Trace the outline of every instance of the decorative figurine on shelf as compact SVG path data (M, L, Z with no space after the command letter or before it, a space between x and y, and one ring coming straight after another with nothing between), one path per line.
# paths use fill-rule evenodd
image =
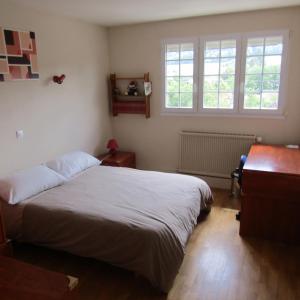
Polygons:
M128 86L127 88L127 92L126 90L125 95L132 96L138 96L138 94L137 83L135 81L131 81Z
M117 141L114 139L110 139L107 144L107 149L109 149L109 153L112 155L114 155L119 147Z

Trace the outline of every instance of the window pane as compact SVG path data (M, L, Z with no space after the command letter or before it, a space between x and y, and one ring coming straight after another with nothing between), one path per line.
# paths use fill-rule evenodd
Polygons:
M193 77L181 77L180 80L180 92L191 92L192 94L193 90Z
M192 43L189 43L185 44L181 44L181 53L180 55L181 59L193 59L194 51L193 49L194 47Z
M246 75L245 80L245 92L248 93L248 92L253 93L260 93L261 91L261 87L262 81L261 83L262 78L261 75Z
M171 93L178 93L179 91L179 77L167 77L166 80L166 92Z
M260 94L255 94L247 93L246 95L245 93L244 108L249 109L260 109Z
M246 68L244 96L244 109L271 109L275 110L278 109L278 103L280 83L281 61L282 57L281 56L283 49L283 36L274 36L272 37L268 37L248 39L247 51Z
M257 74L262 73L263 57L259 56L255 56L251 57L248 57L246 61L246 74Z
M264 38L251 38L253 39L248 39L247 50L247 54L248 56L253 55L261 55L263 54L264 42Z
M224 57L235 57L236 55L236 40L223 40L221 43L221 56Z
M264 63L264 73L280 73L281 65L281 57L280 55L277 55L273 56L265 56Z
M221 75L220 80L220 91L225 92L233 92L234 90L235 76L233 75Z
M235 72L235 58L222 58L221 60L220 73L223 74L234 74Z
M194 43L188 43L168 44L165 49L166 49L165 62L165 108L193 108L194 86Z
M218 93L204 93L203 100L203 104L204 108L218 108Z
M219 96L219 108L224 109L232 109L233 107L233 93L220 93Z
M204 91L213 91L217 92L218 90L219 80L219 76L204 76Z
M205 57L211 58L214 57L219 57L220 55L220 41L210 41L205 43Z
M279 80L265 80L265 79L264 77L263 86L263 90L264 92L269 91L279 91L279 87L280 83Z
M166 75L169 76L179 76L179 61L167 61L166 64Z
M205 54L207 58L204 59L204 76L203 81L204 85L203 90L203 108L233 109L234 105L235 76L236 52L236 45L237 41L233 38L228 40L210 41L205 44L206 45Z
M262 93L262 97L261 106L262 109L278 109L278 93Z
M204 74L207 75L218 75L219 73L219 59L205 59Z
M180 95L180 99L181 107L186 108L192 108L193 104L193 94L191 93L181 93Z
M179 97L179 93L167 93L166 96L166 107L170 108L174 108L179 107L180 100Z
M280 74L264 74L263 79L263 90L266 91L279 91L280 83Z
M178 60L179 58L179 45L177 44L171 44L167 45L166 59L169 60Z
M182 60L180 63L180 75L183 76L188 76L193 75L193 60Z
M272 37L266 38L265 43L265 54L267 55L282 54L283 44L282 37L278 36L280 37Z
M263 76L264 80L269 81L280 81L280 74L264 74Z

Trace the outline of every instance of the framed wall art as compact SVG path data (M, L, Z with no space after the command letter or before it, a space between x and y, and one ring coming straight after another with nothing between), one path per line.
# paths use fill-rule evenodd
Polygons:
M39 78L37 59L36 36L34 32L30 31L22 31L6 29L0 26L0 81L21 80L30 80Z

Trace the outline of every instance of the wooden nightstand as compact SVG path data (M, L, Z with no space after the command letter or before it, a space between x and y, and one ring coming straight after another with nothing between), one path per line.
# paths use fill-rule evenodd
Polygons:
M135 153L133 152L118 151L114 154L108 154L110 153L103 154L98 157L99 160L102 160L102 165L107 166L127 167L130 168L136 168L136 162Z

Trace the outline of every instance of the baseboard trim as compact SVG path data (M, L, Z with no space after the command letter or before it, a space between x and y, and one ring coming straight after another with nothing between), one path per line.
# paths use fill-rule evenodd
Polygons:
M194 174L182 173L177 170L152 170L155 171L169 173L175 173L197 177L203 180L212 188L216 188L230 190L231 184L231 179L227 178L215 177L211 176L207 176Z
M223 189L230 190L231 184L231 179L224 178L220 178L207 176L196 176L202 179L207 182L210 187ZM195 176L194 174L193 176Z
M228 189L228 191L231 187L231 178L227 178L223 177L215 176L204 175L187 173L180 172L179 170L176 170L176 173L189 175L197 177L207 182L210 187L224 189Z

